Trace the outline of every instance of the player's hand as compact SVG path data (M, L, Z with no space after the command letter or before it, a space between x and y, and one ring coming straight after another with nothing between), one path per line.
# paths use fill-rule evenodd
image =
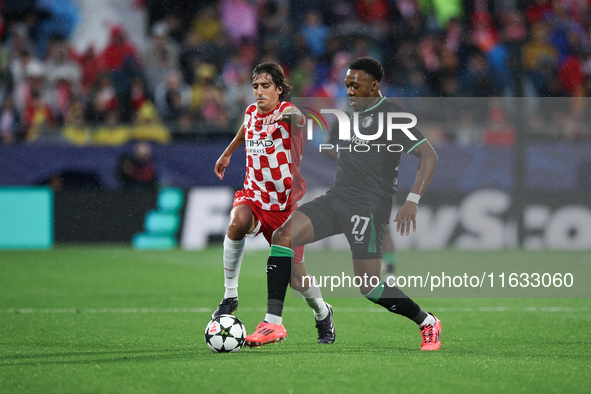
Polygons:
M413 202L406 201L400 208L393 222L397 222L396 231L403 235L409 235L412 222L413 233L416 231L416 216L418 209L418 205Z
M216 162L214 169L214 172L217 177L221 180L223 180L225 172L226 167L229 165L230 161L230 157L225 155L222 155Z
M286 118L284 113L279 113L275 114L272 114L266 117L261 120L263 125L268 125L276 123L281 121L285 121L285 117Z

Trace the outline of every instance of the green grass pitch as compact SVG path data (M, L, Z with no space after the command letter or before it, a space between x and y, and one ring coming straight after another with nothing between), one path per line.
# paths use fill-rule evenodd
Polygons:
M0 393L329 393L429 392L433 393L516 392L589 392L591 381L591 304L590 299L420 299L422 307L437 314L443 323L442 348L439 352L421 352L419 331L411 321L384 311L364 299L329 299L335 310L337 340L334 345L317 345L313 315L302 300L287 296L284 322L289 334L286 342L231 354L212 354L204 344L203 331L223 291L220 247L199 252L181 251L137 251L127 248L103 247L82 247L37 251L0 251ZM251 252L246 254L241 273L239 316L250 334L264 315L266 301L265 252ZM444 261L479 259L482 253L450 251L436 252L399 252L399 264L437 254ZM487 257L504 261L547 258L545 252L504 251L486 253ZM584 253L568 252L584 260Z

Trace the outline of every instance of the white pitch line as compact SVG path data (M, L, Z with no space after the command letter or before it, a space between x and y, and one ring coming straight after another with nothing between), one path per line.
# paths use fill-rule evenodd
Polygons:
M117 314L136 313L212 313L213 308L90 308L86 309L68 308L10 308L6 309L0 309L0 314L98 314L113 313ZM452 308L448 307L436 308L436 312L446 313L447 312L555 312L561 313L568 312L589 312L591 308L587 307L521 307L517 308L507 307L484 307L476 307ZM387 311L383 309L371 308L340 308L336 307L334 312L343 313L386 313ZM238 312L265 312L265 308L244 308L240 307ZM308 308L285 308L285 312L299 312L308 311Z

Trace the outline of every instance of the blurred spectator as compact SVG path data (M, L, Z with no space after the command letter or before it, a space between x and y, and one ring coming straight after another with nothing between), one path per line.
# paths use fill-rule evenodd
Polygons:
M487 60L490 67L491 78L495 87L495 91L504 95L512 95L511 86L512 80L510 66L510 55L509 50L502 37L491 50L487 53Z
M11 96L5 97L0 110L0 132L1 140L3 145L11 145L19 141L21 138L19 131L19 113L17 112Z
M72 105L66 114L65 125L63 132L64 139L73 144L80 146L88 145L92 143L92 137L93 137L91 128L86 124L84 110L81 105Z
M390 10L389 6L388 1L384 0L355 0L355 8L358 16L364 23L371 24L382 21L388 21L390 18Z
M524 69L528 72L532 72L544 61L549 61L553 64L556 64L557 58L557 54L556 49L547 42L546 27L542 24L535 24L532 29L532 37L524 46L522 52Z
M97 79L94 88L89 97L89 105L87 108L87 118L93 122L96 123L104 122L105 114L111 111L118 109L119 104L119 100L116 94L116 90L108 73L102 73Z
M362 34L354 38L353 43L353 50L350 52L353 58L369 56L377 59L381 59L382 57L380 48L378 46L378 40L373 38L375 37ZM371 31L375 34L375 28Z
M178 43L182 42L185 32L186 28L178 15L174 13L166 13L163 20L165 24L168 31L168 35L178 44ZM182 10L184 15L187 10ZM168 4L165 4L165 7L168 7Z
M561 64L558 69L558 78L561 88L571 96L578 96L582 94L584 78L581 59L577 52L572 52Z
M417 69L409 70L408 84L405 89L405 95L409 97L424 97L429 96L429 92L425 82L425 75Z
M105 122L95 129L93 139L93 144L101 146L117 146L122 145L128 142L131 136L131 131L129 127L120 123L119 114L115 109L106 113Z
M219 9L223 30L229 37L232 41L236 42L244 38L252 41L256 39L258 23L257 14L254 2L246 0L219 0Z
M436 36L429 36L420 41L418 48L421 64L420 64L421 68L426 75L428 85L430 85L431 89L435 91L438 83L437 78L437 74L441 66L441 56L440 58L441 42Z
M328 69L329 77L325 82L321 84L319 92L318 90L314 95L332 97L341 97L343 93L342 85L349 65L353 59L353 55L348 52L342 51L334 55L329 71ZM308 95L311 92L306 90L304 96ZM384 87L385 89L385 82Z
M117 166L117 173L121 189L137 189L156 188L158 180L157 174L154 162L152 158L152 148L150 144L142 141L138 142L134 145L132 154L123 154L119 159Z
M245 78L249 79L252 68L251 67L251 63L245 59L244 60L239 52L235 52L224 66L222 70L221 76L223 84L228 87L238 84L244 83ZM206 63L203 68L199 67L194 70L199 72L199 77L203 76L203 72L209 75L210 80L214 78L217 71L215 67L212 64ZM248 84L250 85L250 80L248 80Z
M207 85L203 93L203 102L198 113L198 117L205 123L205 132L210 133L221 133L226 131L230 124L227 112L226 111L224 105L223 93L216 85Z
M194 77L195 71L205 57L204 53L202 51L201 39L196 30L190 30L186 35L180 51L179 60L179 65L185 82L191 85L194 81Z
M185 141L194 140L197 136L193 119L192 114L188 111L183 111L178 117L171 131L174 139L178 141Z
M95 84L98 77L100 73L100 65L97 57L95 51L94 46L91 45L86 49L82 55L75 57L82 71L82 78L81 82L82 86L82 92L85 96L89 94Z
M203 64L196 70L196 81L192 88L192 103L191 107L196 116L196 118L200 125L198 128L200 132L216 134L222 132L227 132L227 128L231 124L224 104L225 102L223 90L214 84L214 79L216 72L215 68L209 64ZM250 85L249 76L245 78ZM238 112L238 116L239 120L242 114Z
M163 48L154 61L150 62L146 65L145 72L147 84L147 89L151 92L155 92L157 86L165 80L167 75L175 69L173 59L165 48Z
M155 105L160 115L164 121L173 121L178 116L180 112L188 108L191 102L191 88L183 81L181 73L177 70L171 70L166 76L164 81L157 85L154 94Z
M475 53L470 56L467 67L460 80L461 92L462 95L468 97L487 97L499 94L495 90L486 59L482 53Z
M62 119L65 118L66 113L72 103L72 99L81 93L81 70L78 64L70 59L65 42L57 41L51 45L49 52L49 60L46 65L46 74L50 89L53 89L53 105L57 116Z
M354 1L348 0L349 1L335 0L326 0L320 3L314 2L309 2L310 6L307 8L301 7L300 11L304 13L308 11L312 8L320 9L326 22L332 26L349 25L358 23L356 14Z
M499 38L497 29L492 16L488 12L480 11L476 11L471 18L473 41L482 53L487 53L490 51L497 45Z
M267 62L271 62L280 63L280 57L279 59L280 51L279 44L277 40L273 38L269 37L263 40L262 44L259 48L259 62L262 63ZM288 72L290 70L285 70Z
M525 41L528 32L526 24L522 15L516 11L509 11L501 14L501 19L503 23L503 35L506 42L521 42Z
M530 74L530 79L536 95L542 97L559 97L567 95L562 89L556 71L556 67L550 59L544 58Z
M128 118L134 119L137 113L143 104L149 101L149 97L144 84L143 80L139 77L135 77L131 82L129 93L129 108L131 111L131 116Z
M551 1L545 0L533 0L528 2L529 3L526 7L526 11L525 13L527 21L530 25L535 24L545 19L552 14L553 10Z
M198 15L193 24L193 28L201 39L202 38L206 42L212 43L215 42L222 33L222 26L216 7L212 5L207 7ZM236 12L229 10L230 13L235 12L231 15L241 15L240 12ZM234 18L234 22L238 21ZM232 24L231 20L230 24Z
M51 109L42 97L39 91L33 90L24 111L22 115L22 122L25 133L26 140L30 142L40 139L40 137L49 136L53 136L56 128L55 117ZM53 138L43 138L47 140Z
M261 62L257 58L257 52L260 48L252 42L246 40L242 40L238 45L238 55L242 58L241 62L249 69L248 72L250 75L250 72L256 63ZM212 63L213 65L217 67L215 63ZM228 61L225 58L224 61Z
M286 58L286 53L294 49L292 45L294 30L293 24L288 20L289 16L289 3L281 0L263 0L259 5L259 36L275 41L278 47L278 54L280 59L280 63L284 63Z
M192 96L191 109L198 112L200 108L204 101L205 91L207 87L213 85L213 81L216 74L216 70L214 66L210 64L203 64L197 68L195 72L195 81L191 88L192 92Z
M29 32L27 27L24 23L18 22L20 23L14 23L11 29L9 37L6 43L8 54L9 61L13 62L15 60L21 57L25 53L32 55L35 53L35 49L33 41L30 39Z
M117 25L110 28L110 40L109 42L99 57L99 62L101 71L109 73L114 88L117 95L122 96L129 88L131 81L137 74L141 68L141 62L134 44L128 40L123 27Z
M230 83L226 83L227 86L224 100L224 107L229 116L233 119L240 119L242 116L246 107L254 101L254 98L249 73L245 72L237 72L235 76L236 79ZM292 93L292 97L296 97L295 93ZM292 84L293 82L293 76L292 78Z
M261 35L264 36L280 33L288 22L288 6L287 2L276 0L263 0L259 7L259 16L258 18L260 23Z
M32 92L35 92L47 103L51 102L51 93L47 85L45 75L45 69L42 63L37 60L31 60L26 63L25 74L25 78L14 86L14 102L18 110L22 112L30 104L32 97Z
M316 11L309 11L305 17L305 19L300 31L305 41L307 47L314 56L323 56L326 51L326 41L329 35L329 30L322 20L322 15Z
M308 55L308 56L303 57L293 70L290 80L292 87L292 97L302 97L304 92L312 87L314 83L317 65L316 59L312 56ZM249 82L249 99L252 99L252 89Z
M169 143L171 139L171 136L169 131L161 122L156 109L153 104L149 102L145 102L140 108L132 127L131 136L132 139L153 141L165 144Z
M445 43L446 47L454 52L458 50L461 40L463 32L462 31L462 27L460 22L458 18L453 18L448 25L446 31Z
M442 78L440 86L440 97L455 97L459 96L458 87L456 80L453 76L446 76Z
M293 38L293 42L291 47L288 47L288 51L284 51L283 57L284 61L287 66L292 67L296 65L303 57L309 55L310 51L307 47L305 40L301 32L296 31Z
M143 54L143 59L145 63L145 71L149 85L149 89L153 91L154 87L159 83L164 80L164 76L172 69L178 68L177 62L179 55L179 50L178 46L168 35L168 27L165 22L161 21L156 23L152 28L151 40Z
M15 55L10 64L10 72L12 79L13 86L17 86L21 85L27 76L27 72L28 66L31 62L38 62L32 55L28 49L23 48Z
M134 63L137 61L137 51L134 45L126 38L124 30L121 26L113 26L110 30L110 37L109 42L99 57L100 64L102 70L112 72L122 70L126 61L130 61Z

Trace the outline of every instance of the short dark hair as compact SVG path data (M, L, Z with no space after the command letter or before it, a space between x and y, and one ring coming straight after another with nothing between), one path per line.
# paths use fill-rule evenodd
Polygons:
M274 62L266 62L259 64L253 69L251 77L251 82L253 82L256 77L262 74L266 73L270 75L274 84L278 87L282 87L283 89L282 93L279 96L279 100L283 101L285 96L289 94L291 90L291 87L286 80L284 72L280 65Z
M349 66L349 69L354 70L360 70L364 71L369 75L375 78L379 83L384 75L384 69L381 63L377 60L373 58L367 57L356 58Z

